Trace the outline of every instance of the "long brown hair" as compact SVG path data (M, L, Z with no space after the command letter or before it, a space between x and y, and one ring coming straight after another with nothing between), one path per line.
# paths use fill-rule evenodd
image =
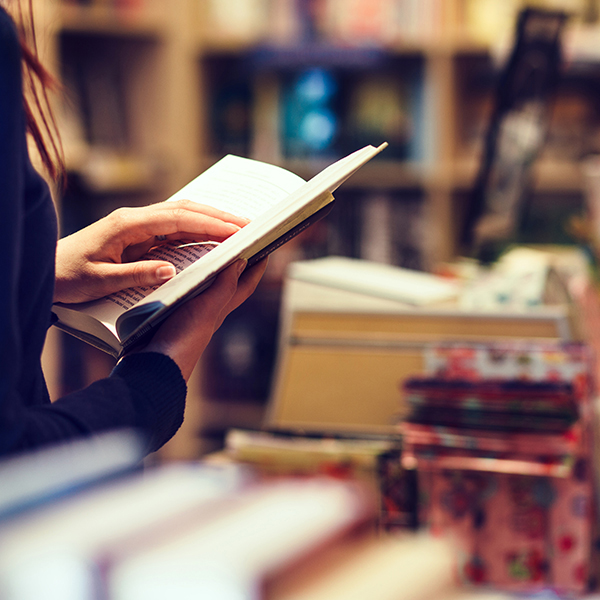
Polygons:
M31 136L38 150L41 160L49 175L54 181L59 182L63 180L65 173L65 168L61 143L49 98L49 91L54 91L60 88L58 82L43 65L39 58L34 20L32 0L28 0L28 15L26 19L20 0L16 0L17 13L12 15L17 24L21 42L23 69L23 98L27 130Z

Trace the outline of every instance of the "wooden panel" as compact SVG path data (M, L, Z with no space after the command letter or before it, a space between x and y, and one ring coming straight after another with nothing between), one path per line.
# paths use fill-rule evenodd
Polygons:
M400 388L401 382L409 375L421 373L423 369L422 351L418 347L381 350L358 348L296 346L289 348L281 369L274 403L268 418L268 426L319 431L356 431L391 432L404 405Z
M296 337L311 337L322 338L328 334L349 338L357 334L368 333L371 337L394 336L410 337L419 336L424 340L434 335L436 340L452 338L540 338L564 338L563 327L568 332L567 320L557 313L544 318L539 316L523 317L465 316L453 314L447 315L425 315L417 313L390 315L374 315L319 313L297 313L294 317L292 327L292 335Z

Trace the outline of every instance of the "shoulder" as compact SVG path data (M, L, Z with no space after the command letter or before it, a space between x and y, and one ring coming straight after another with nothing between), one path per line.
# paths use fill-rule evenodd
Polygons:
M14 22L5 9L0 6L0 64L3 68L8 64L16 62L20 64L21 53L18 33Z
M15 126L22 109L21 49L18 34L14 22L0 5L0 127L8 127Z
M2 218L6 218L6 211L12 206L18 206L17 202L6 202L5 198L18 198L18 189L23 158L26 153L25 130L25 118L23 104L21 65L21 52L18 34L14 23L8 14L0 6L0 187L3 191L0 207L2 211Z
M21 103L22 92L21 73L21 49L18 35L15 24L12 19L0 5L0 89L2 92L0 102L16 102ZM4 111L8 108L5 104Z

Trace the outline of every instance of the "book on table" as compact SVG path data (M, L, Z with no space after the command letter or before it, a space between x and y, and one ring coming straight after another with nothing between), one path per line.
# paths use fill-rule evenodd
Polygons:
M333 192L356 171L386 147L385 143L377 147L367 146L335 162L307 181L284 168L251 159L227 155L173 195L168 201L188 199L249 219L250 223L222 242L182 243L169 242L155 247L143 258L168 260L174 264L179 273L161 286L130 288L91 302L72 304L57 303L52 307L57 327L116 357L152 336L153 331L180 305L205 290L220 272L239 259L246 259L249 266L262 259L328 213L334 204Z

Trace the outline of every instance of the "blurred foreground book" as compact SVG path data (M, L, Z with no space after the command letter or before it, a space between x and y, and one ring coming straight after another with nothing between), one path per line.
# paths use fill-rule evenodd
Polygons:
M129 430L119 430L14 456L0 462L0 524L15 515L73 494L104 481L116 478L132 472L140 468L145 452L143 440L136 432Z
M204 598L260 599L325 598L329 600L371 597L375 599L399 598L419 600L439 598L441 593L454 588L454 557L449 544L426 536L378 538L374 526L376 502L369 490L359 483L324 477L279 478L267 481L255 477L250 470L233 465L217 466L200 463L159 467L111 480L0 520L0 597L4 600L98 600L136 600ZM23 471L29 468L24 456Z

